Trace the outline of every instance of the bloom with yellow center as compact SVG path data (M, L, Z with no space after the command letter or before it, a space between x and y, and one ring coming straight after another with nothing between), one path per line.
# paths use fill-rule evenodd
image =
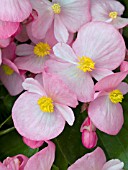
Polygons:
M116 104L120 102L122 102L123 96L122 92L120 90L116 89L117 90L114 90L109 93L109 97L112 103Z
M55 14L60 14L61 10L61 6L57 3L55 3L52 5L52 9Z
M115 19L117 18L118 14L116 11L112 11L114 12L110 12L109 15L110 18Z
M44 96L40 98L39 99L37 102L42 112L47 112L51 113L54 112L54 107L52 99L48 97Z
M39 42L39 43L35 45L34 50L34 54L40 57L43 57L50 54L51 46L50 48L49 44L41 42Z
M84 72L90 71L88 72L90 72L95 68L95 64L91 58L84 56L77 58L79 59L78 66L77 67Z
M2 68L6 75L10 75L9 76L13 74L14 72L14 70L7 65L4 65L3 63Z

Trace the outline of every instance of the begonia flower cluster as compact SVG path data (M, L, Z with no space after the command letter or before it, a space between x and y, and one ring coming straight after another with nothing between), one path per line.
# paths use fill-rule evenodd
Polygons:
M96 132L97 129L109 135L117 135L120 131L124 122L123 109L121 103L123 101L124 95L128 93L128 84L123 81L128 74L127 49L120 29L128 25L128 19L121 16L125 10L123 5L119 2L115 0L52 0L52 2L48 0L1 0L0 5L0 80L11 96L18 96L12 108L12 117L15 128L22 137L25 144L32 148L38 148L45 142L49 145L28 159L25 155L17 155L13 157L6 158L0 165L0 170L10 170L14 169L19 170L50 170L55 158L55 145L51 140L62 134L67 122L70 127L76 122L73 110L81 103L83 104L83 111L86 110L85 120L81 124L80 134L82 132L81 143L88 149L97 147L92 153L88 153L76 161L73 165L69 166L68 170L122 170L124 163L117 159L106 162L105 154L101 148L97 146L98 136Z

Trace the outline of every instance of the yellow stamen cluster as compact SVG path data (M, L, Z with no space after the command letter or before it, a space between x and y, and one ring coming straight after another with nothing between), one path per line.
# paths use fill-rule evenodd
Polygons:
M14 70L7 65L4 65L3 63L2 68L6 75L12 75L14 72Z
M89 72L93 70L95 68L95 64L91 58L84 56L77 58L79 59L78 66L77 67L84 72L90 71Z
M112 11L114 12L110 12L109 15L110 18L115 19L117 18L118 14L116 11Z
M61 6L57 3L55 3L52 5L52 9L55 14L60 14L61 10Z
M50 54L51 46L50 48L49 44L41 42L39 42L39 43L35 45L34 50L34 54L38 56L39 57L43 57Z
M122 92L120 90L116 89L117 90L114 90L109 93L109 97L112 103L116 104L123 101L121 100L124 98Z
M54 107L52 99L48 97L44 96L40 98L39 99L37 102L42 112L47 112L51 113L54 112Z

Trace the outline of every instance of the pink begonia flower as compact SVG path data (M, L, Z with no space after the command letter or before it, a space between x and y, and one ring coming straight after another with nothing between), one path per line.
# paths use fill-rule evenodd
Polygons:
M23 142L31 148L34 149L39 147L43 145L44 141L35 141L28 139L24 137L23 138Z
M67 169L70 170L123 170L122 168L124 167L124 163L117 159L113 159L107 162L106 161L106 157L103 151L100 147L97 147L93 152L86 154L82 157L80 158L73 164Z
M96 128L91 121L89 117L87 117L84 121L82 125L81 124L81 129L80 130L82 133L82 142L85 147L89 149L94 148L96 146L98 138L96 132L95 133L96 129Z
M75 33L81 26L90 21L91 17L90 14L90 1L88 0L73 0L69 1L65 0L54 0L51 2L44 0L40 0L35 2L35 0L31 0L32 6L37 12L38 14L38 18L33 22L32 26L32 30L33 36L40 39L45 37L46 33L51 26L51 25L54 21L54 34L58 42L67 42L69 34L69 32Z
M79 30L77 38L74 43L73 42L72 48L66 44L62 43L59 43L53 47L53 50L56 56L57 57L61 59L66 62L60 62L53 60L48 60L46 63L46 70L49 72L58 74L63 80L74 92L77 96L79 101L84 102L89 102L94 99L94 83L92 79L93 76L96 80L99 80L104 77L113 73L111 70L113 70L119 66L124 59L125 55L125 46L124 41L122 37L118 31L112 26L106 23L100 22L92 22L90 23L89 23L84 26Z
M54 143L50 142L47 142L48 144L49 145L34 155L30 158L28 159L26 156L22 155L21 154L13 157L9 157L4 160L2 165L1 161L0 164L0 170L50 170L54 161L55 157L55 147Z
M2 65L0 67L0 79L1 81L7 89L10 94L10 95L14 96L22 92L23 91L22 82L23 82L25 77L23 76L25 75L21 75L17 67L14 63L14 61L16 56L15 55L15 51L16 47L15 43L12 42L9 46L3 49L2 50Z
M116 135L120 130L122 126L124 121L123 114L123 110L121 104L118 102L122 102L123 96L125 94L128 92L128 84L124 82L121 82L126 76L128 73L128 71L123 72L115 73L104 78L99 81L95 86L95 91L99 91L98 96L97 94L95 100L90 103L88 110L88 114L91 120L98 129L108 134L112 135Z
M16 101L12 109L12 116L14 123L15 127L19 133L23 136L32 140L39 141L43 140L45 141L54 138L60 134L63 130L65 125L65 121L67 121L70 126L73 125L75 119L74 114L72 110L69 106L74 107L78 104L75 94L70 91L67 87L57 76L43 72L43 79L41 84L36 80L32 78L28 78L24 81L23 86L26 91L27 89L27 92L23 93Z
M125 27L127 24L128 26L128 18L121 18L122 13L123 15L124 10L124 6L119 2L115 0L91 0L91 7L92 21L101 21L106 22L112 24L115 28L119 29Z
M128 69L128 61L123 61L120 66L120 71L127 71Z

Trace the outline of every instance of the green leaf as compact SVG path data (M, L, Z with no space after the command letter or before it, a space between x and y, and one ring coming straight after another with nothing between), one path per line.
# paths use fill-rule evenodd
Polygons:
M52 170L59 170L59 168L57 166L53 165L52 168Z
M32 156L34 154L39 150L37 149L32 149L28 147L28 146L23 143L22 138L14 129L13 131L4 135L0 136L0 159L1 161L7 157L9 156L13 156L19 154L23 154L27 156L28 157Z

